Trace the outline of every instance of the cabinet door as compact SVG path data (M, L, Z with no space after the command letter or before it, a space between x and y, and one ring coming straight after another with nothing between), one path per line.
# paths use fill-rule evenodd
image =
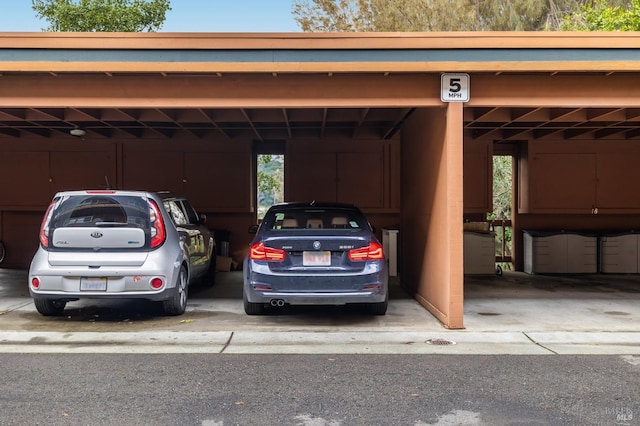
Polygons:
M285 191L287 191L287 199L291 201L304 201L311 200L331 202L337 200L336 183L336 153L309 152L296 152L294 156L291 179L289 179L291 190L287 190L287 185L285 185Z
M182 194L184 185L183 180L184 172L183 155L182 151L153 151L152 157L148 150L125 149L123 156L123 173L124 177L123 188L128 189L155 191L167 191Z
M51 152L51 167L52 189L56 192L58 191L80 189L102 189L116 184L116 169L115 154L110 150L102 151L53 152Z
M0 206L47 206L51 200L54 192L50 185L49 152L20 152L5 151L0 156ZM28 163L29 167L25 167Z
M463 165L463 185L464 213L484 213L493 211L492 188L492 148L491 144L487 142L469 141L465 140L464 144Z
M251 158L249 154L242 152L187 152L183 155L185 159L184 186L186 195L198 211L220 209L234 209L247 210L251 204Z
M487 234L483 234L468 232L464 232L464 250L463 252L464 274L495 274L495 236L493 233Z
M596 154L558 153L550 153L548 154L536 154L532 159L532 166L529 177L532 189L531 195L532 199L532 210L540 212L560 212L591 213L596 204Z
M630 153L607 153L598 155L597 170L597 197L596 206L600 213L605 213L607 209L625 210L632 209L640 209L640 191L631 189L640 182L640 176L639 157Z
M600 248L601 270L604 273L638 273L639 269L638 266L638 235L634 234L626 234L628 235L608 236L601 237Z
M357 153L339 153L337 156L337 201L342 202L355 204L362 208L381 208L383 205L383 177L384 167L381 152L372 152L368 153L361 152Z
M567 235L556 235L541 237L531 237L525 234L525 272L532 273L567 273Z
M568 234L567 237L567 273L597 273L597 238L579 235Z

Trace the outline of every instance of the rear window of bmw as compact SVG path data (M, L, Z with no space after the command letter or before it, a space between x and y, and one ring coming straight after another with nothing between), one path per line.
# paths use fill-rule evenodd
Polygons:
M264 218L264 226L272 230L281 230L285 231L290 230L312 229L320 231L325 230L337 229L360 230L367 229L368 223L362 214L358 210L339 208L321 208L314 207L310 208L293 208L273 211Z

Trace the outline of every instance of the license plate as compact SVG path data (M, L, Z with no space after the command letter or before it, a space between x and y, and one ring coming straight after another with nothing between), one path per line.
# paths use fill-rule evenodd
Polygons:
M80 283L80 291L106 291L107 287L107 278L102 277L98 278L90 277L82 277Z
M303 254L303 266L331 266L331 252L329 251L314 252L304 251Z

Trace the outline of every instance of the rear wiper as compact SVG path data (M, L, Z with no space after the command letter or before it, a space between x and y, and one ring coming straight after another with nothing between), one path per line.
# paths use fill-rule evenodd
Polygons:
M100 221L95 223L95 226L100 227L125 227L129 225L127 222L108 222Z

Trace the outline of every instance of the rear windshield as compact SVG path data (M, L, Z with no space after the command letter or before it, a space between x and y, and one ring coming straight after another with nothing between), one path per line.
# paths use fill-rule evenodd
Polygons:
M91 227L98 226L107 227L111 226L126 227L132 227L148 229L150 225L149 205L145 198L138 196L94 195L88 194L84 196L76 196L64 197L57 201L57 205L53 211L49 224L49 230L61 227Z
M368 229L368 223L360 211L356 209L344 208L322 208L310 206L310 207L271 209L264 218L262 226L266 226L267 229L276 230L317 229L321 230L328 229L344 229L357 230Z

